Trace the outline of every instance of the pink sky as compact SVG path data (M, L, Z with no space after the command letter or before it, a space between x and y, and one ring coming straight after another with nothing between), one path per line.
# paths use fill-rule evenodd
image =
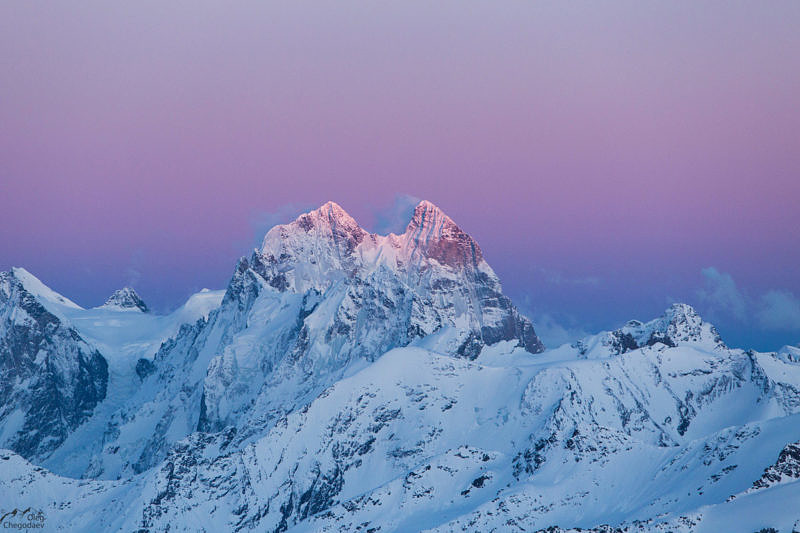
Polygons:
M671 4L624 2L600 5L512 2L413 2L279 3L275 2L199 3L57 4L9 2L0 5L0 266L23 265L66 296L93 306L120 284L133 282L157 309L174 306L194 288L224 286L236 260L254 244L260 221L280 219L269 215L336 200L366 226L401 193L435 201L478 240L512 296L530 310L589 330L659 313L669 299L696 300L708 282L701 269L711 267L729 275L753 306L771 290L800 296L800 31L799 2ZM800 328L752 332L741 340L800 341ZM743 328L705 300L733 335Z

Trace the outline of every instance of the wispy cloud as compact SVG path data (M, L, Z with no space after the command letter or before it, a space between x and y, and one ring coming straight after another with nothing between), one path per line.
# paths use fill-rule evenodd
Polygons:
M573 324L566 324L547 312L534 316L533 320L535 331L544 344L549 348L555 348L567 343L572 343L582 338L586 337L591 334L581 327Z
M137 286L142 277L141 271L137 269L132 267L128 267L125 272L126 278L126 285L132 287Z
M379 209L374 212L374 216L375 220L373 228L373 232L383 235L390 233L394 233L399 234L403 233L413 214L414 209L422 199L406 194L399 194L395 198L391 206Z
M712 314L729 314L739 320L744 320L748 306L747 299L737 286L734 280L729 274L721 272L713 267L708 267L701 270L705 280L705 287L698 291L698 299L704 303Z
M524 294L515 301L520 312L532 320L537 335L548 348L555 348L567 343L572 343L591 334L572 316L564 314L556 314L549 312L534 312L533 298L528 294Z
M126 286L138 288L143 277L143 272L147 259L145 250L141 248L132 250L129 262L124 272L124 282Z
M760 323L765 329L779 330L800 330L800 300L788 291L772 290L761 296L757 313L757 317Z
M538 267L537 266L536 271L544 278L546 282L555 285L589 286L598 286L601 282L600 278L596 276L568 276L559 271Z
M730 274L724 273L713 267L709 267L702 270L706 286L698 291L698 298L706 307L710 313L719 316L729 316L741 322L748 320L754 320L758 327L768 330L800 331L800 300L790 291L773 289L755 297L749 295L738 287Z

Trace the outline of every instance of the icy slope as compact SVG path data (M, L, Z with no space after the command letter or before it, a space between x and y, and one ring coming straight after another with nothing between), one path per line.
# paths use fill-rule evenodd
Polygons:
M780 492L783 503L799 495L790 443L800 441L800 372L797 365L770 354L725 349L706 351L676 333L668 341L604 358L586 358L559 350L534 356L502 343L486 350L473 362L411 347L396 349L322 392L310 405L280 418L270 430L244 447L235 446L236 428L213 434L197 433L177 443L158 467L128 481L96 483L77 495L62 514L65 530L90 530L85 517L124 530L214 531L218 530L299 531L419 531L485 531L534 530L551 526L591 528L604 523L640 531L694 531L705 522L709 531L740 513L747 524L781 525L796 520L794 507L768 504L757 492ZM38 496L37 486L76 492L73 480L30 474L31 467L18 462L13 474L0 473L1 484L23 492L30 503L58 512L49 496ZM775 471L786 477L777 485L753 489L758 479L775 479ZM769 523L751 516L759 504L773 510Z
M121 408L143 393L144 381L152 370L154 357L162 345L178 333L180 329L207 319L210 313L219 306L225 291L204 290L191 296L184 305L168 315L158 315L125 309L103 307L77 311L61 310L69 322L89 342L98 348L108 361L109 383L106 399L96 407L92 417L79 427L41 464L61 474L77 477L86 476L93 477L96 469L92 459L101 452L110 421Z

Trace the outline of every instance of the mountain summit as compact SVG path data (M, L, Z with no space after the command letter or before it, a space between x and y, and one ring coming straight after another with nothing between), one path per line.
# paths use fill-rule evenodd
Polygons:
M373 234L365 230L342 208L334 202L328 202L316 210L301 215L291 223L274 227L265 236L259 253L268 263L278 265L279 274L270 280L278 288L302 291L310 287L321 288L326 287L341 275L369 272L383 266L395 272L413 276L421 270L436 268L457 271L468 269L490 271L476 242L462 230L440 209L429 201L422 201L416 207L404 233L384 235Z
M477 267L483 260L481 250L475 241L452 221L443 211L429 201L422 201L416 207L411 220L407 227L404 237L409 241L415 244L420 254L435 260L440 264L456 268L468 266Z
M102 307L107 308L113 308L123 310L137 310L143 312L148 312L149 310L147 306L132 287L125 287L115 291L106 301Z
M477 243L434 204L423 200L416 207L405 232L401 235L390 234L386 236L368 233L336 203L328 202L318 209L302 215L289 224L276 226L267 233L260 250L255 251L249 264L271 286L281 291L304 293L310 290L325 292L338 284L350 287L349 293L366 288L387 297L379 300L387 306L381 313L408 315L403 333L390 344L401 345L462 322L467 328L461 328L460 344L445 348L471 358L476 357L482 346L505 340L517 342L532 354L545 349L528 319L519 314L509 299L503 295L498 277L485 260Z

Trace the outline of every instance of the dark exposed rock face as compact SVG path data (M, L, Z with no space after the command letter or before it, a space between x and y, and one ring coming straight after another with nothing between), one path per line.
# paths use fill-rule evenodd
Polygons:
M44 458L63 442L68 434L88 418L97 404L105 398L108 379L108 364L101 354L86 343L75 330L45 308L12 272L0 273L0 425L5 427L6 439L0 446L12 449L26 458Z
M155 366L152 361L142 358L137 361L135 369L137 374L141 380L145 379L155 371Z
M760 489L767 488L775 484L795 480L800 478L800 441L786 445L781 451L776 462L772 465L765 469L764 473L761 478L753 483L753 489Z

